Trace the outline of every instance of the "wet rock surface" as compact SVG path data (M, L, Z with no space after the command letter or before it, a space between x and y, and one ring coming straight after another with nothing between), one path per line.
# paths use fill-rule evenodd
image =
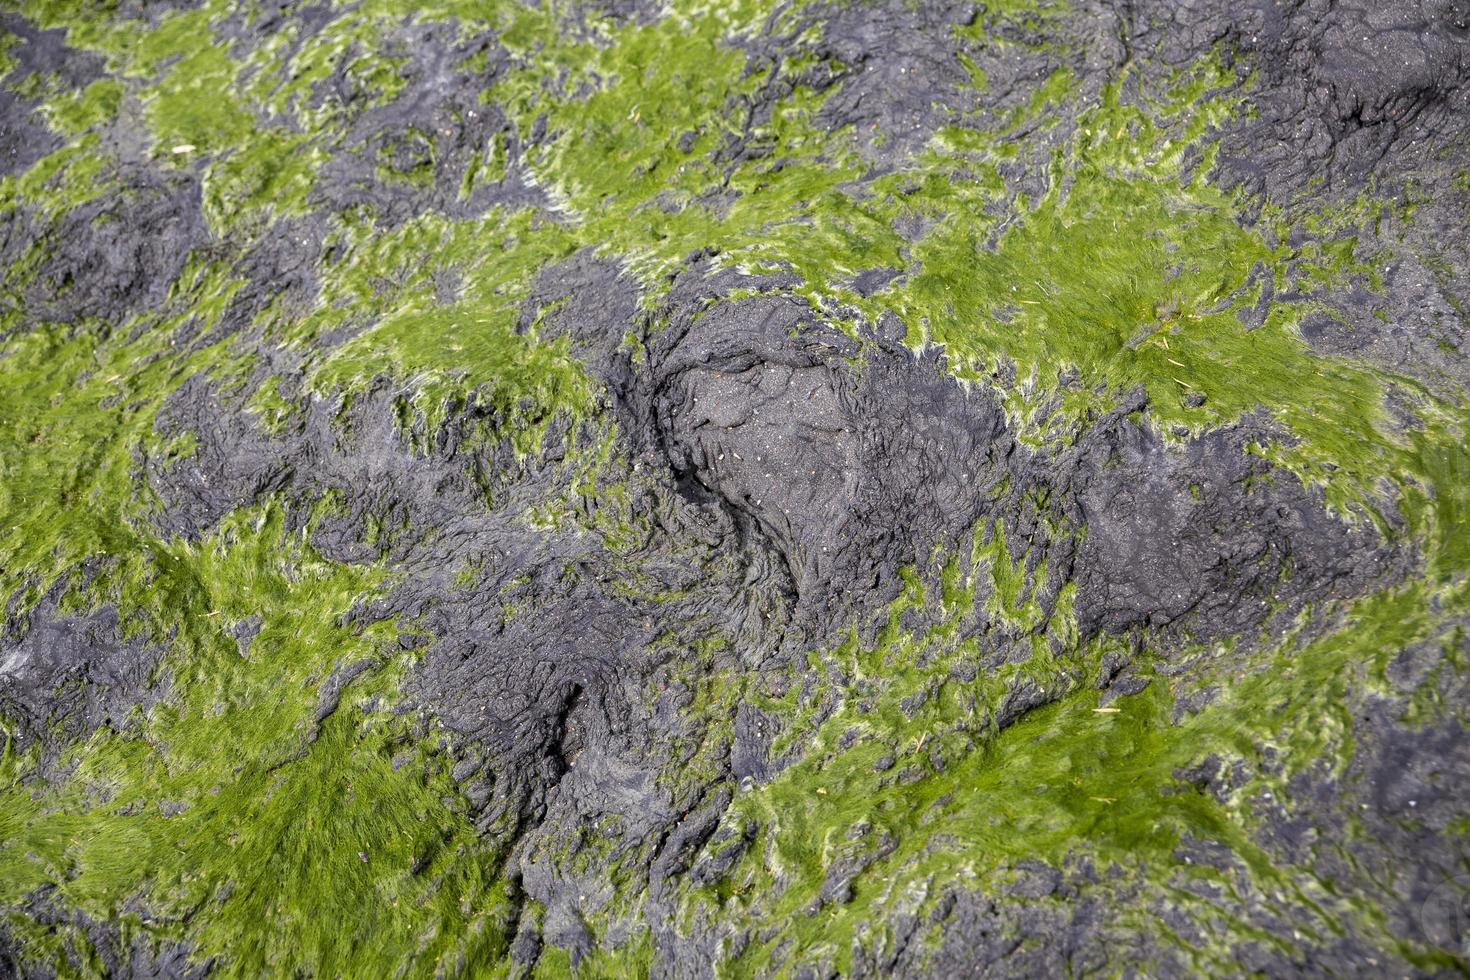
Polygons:
M1470 814L1464 673L1470 646L1467 305L1470 301L1470 8L1456 2L1022 3L594 4L412 11L380 6L127 5L104 13L25 6L0 16L0 600L0 968L18 976L401 975L1026 975L1087 972L1450 975L1465 971ZM1084 237L1109 221L1117 232L1104 254Z

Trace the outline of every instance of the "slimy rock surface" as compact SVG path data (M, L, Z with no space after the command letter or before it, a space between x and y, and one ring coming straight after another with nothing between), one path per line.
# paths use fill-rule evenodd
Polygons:
M446 0L440 3L11 0L0 5L0 977L455 977L1458 976L1470 971L1470 9L1465 0Z

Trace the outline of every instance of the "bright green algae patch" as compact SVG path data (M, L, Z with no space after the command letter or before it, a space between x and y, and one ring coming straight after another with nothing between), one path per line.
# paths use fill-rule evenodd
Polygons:
M955 666L980 659L974 639L956 645L948 627L971 612L966 589L936 601L944 618L921 635L899 627L902 611L927 601L916 575L907 594L894 604L888 626L870 647L855 640L811 664L854 692L844 705L814 728L798 719L790 738L812 747L770 783L738 796L725 825L754 831L754 843L734 873L714 887L693 890L684 909L685 922L732 921L763 938L738 951L736 975L764 975L786 942L847 972L858 947L878 951L893 944L892 915L924 917L958 882L993 893L1007 892L1026 863L1039 859L1057 867L1129 868L1125 889L1116 899L1137 910L1129 924L1145 933L1159 930L1156 907L1202 883L1227 887L1215 910L1245 929L1247 902L1264 902L1312 938L1366 937L1422 966L1463 966L1442 950L1405 942L1392 933L1374 901L1340 893L1310 865L1292 865L1264 848L1253 835L1274 805L1311 807L1312 799L1294 800L1292 777L1324 766L1345 767L1353 756L1351 703L1364 692L1387 689L1385 673L1396 652L1415 642L1462 643L1430 613L1432 589L1415 584L1325 611L1339 627L1314 640L1304 639L1306 620L1280 640L1243 655L1221 643L1196 650L1189 685L1180 686L1177 654L1140 650L1132 675L1148 685L1134 695L1101 698L1093 683L1105 655L1122 652L1127 642L1100 640L1079 648L1067 639L1069 611L1063 603L1038 635L1032 656L969 679ZM1182 772L1210 757L1247 761L1252 774L1222 798L1188 782ZM1164 933L1162 938L1201 969L1230 972L1239 966L1227 935L1209 943ZM1056 696L997 734L993 717L1019 679ZM839 858L872 853L844 901L823 901L824 876ZM1227 867L1181 862L1179 845L1190 840L1227 843L1234 857ZM1208 707L1175 717L1176 697L1191 686L1219 691ZM1351 864L1356 829L1346 839L1318 845ZM1437 598L1462 611L1470 606L1464 583Z
M12 791L3 797L0 889L14 897L51 881L65 881L56 901L145 935L158 929L130 905L192 910L199 949L227 953L226 974L246 976L288 972L307 962L323 973L358 975L394 972L399 964L421 960L423 973L492 964L502 951L500 923L508 910L495 856L479 846L442 760L380 702L400 668L396 631L381 625L353 632L339 623L352 606L381 585L381 569L348 569L320 560L269 511L241 514L197 546L175 541L157 546L148 571L149 606L131 613L173 629L170 696L137 719L135 732L101 732L70 750L76 767L68 779L43 791L21 792L31 762L11 745L3 765ZM362 660L382 669L348 686L334 710L319 722L322 681ZM258 631L244 649L225 629L258 616ZM51 942L39 927L12 915L9 925L23 937Z
M1141 98L1130 68L1097 93L1058 70L1004 120L956 115L917 156L881 172L864 153L865 134L821 127L822 93L799 82L759 120L745 108L766 85L818 65L808 38L778 63L752 64L732 40L801 13L753 1L674 5L655 21L568 31L562 15L504 3L446 5L465 33L488 24L511 54L482 95L522 132L549 131L520 165L548 202L458 219L433 210L386 229L369 207L334 213L319 295L308 309L273 303L249 324L249 340L298 355L312 393L345 400L387 376L430 431L471 390L487 393L518 453L535 456L556 419L594 420L604 434L575 477L600 498L616 495L595 478L617 435L567 342L516 330L525 295L540 269L587 246L625 263L654 311L670 276L698 249L745 271L793 271L812 306L846 330L897 313L912 345L943 344L956 377L997 390L1031 446L1064 444L1124 392L1142 386L1155 424L1193 434L1264 410L1283 435L1258 451L1326 489L1333 505L1390 527L1399 519L1422 545L1430 580L1317 613L1334 627L1321 638L1201 652L1226 694L1175 723L1173 685L1140 653L1144 692L1103 706L1090 686L1109 644L1079 641L1065 595L1048 611L1000 528L980 529L971 555L916 572L877 639L810 654L809 671L844 704L818 726L796 686L777 697L742 678L710 680L689 710L712 719L705 762L741 698L786 716L788 745L810 748L769 785L740 789L727 824L753 828L753 846L728 880L681 896L681 927L715 915L778 930L738 951L734 974L780 967L779 953L848 964L854 940L875 941L879 909L923 909L953 880L998 889L1017 860L1085 857L1138 869L1153 894L1175 888L1163 869L1185 834L1229 842L1246 867L1192 872L1317 911L1313 929L1353 928L1388 948L1395 942L1369 906L1328 896L1307 869L1281 869L1253 843L1252 793L1286 786L1264 775L1223 802L1181 784L1174 773L1213 751L1254 759L1268 743L1301 758L1351 759L1343 702L1378 683L1391 650L1439 635L1429 602L1463 612L1469 536L1463 400L1364 364L1312 354L1297 331L1337 285L1372 282L1377 255L1359 254L1353 229L1385 216L1385 205L1358 201L1326 214L1274 208L1246 227L1236 199L1209 183L1212 133L1243 111L1235 74L1209 58ZM512 902L501 842L474 829L434 738L389 710L410 663L391 621L350 628L343 616L385 589L393 570L338 566L317 556L274 506L237 514L196 545L158 535L136 469L138 454L187 459L188 439L159 446L152 420L179 380L202 370L226 385L254 385L251 345L226 339L182 351L169 338L192 316L214 327L241 284L223 258L192 255L165 305L126 324L29 324L10 295L0 345L0 586L27 607L57 581L71 582L74 609L114 602L136 636L163 649L161 699L120 732L102 731L67 749L72 774L53 783L34 780L35 757L7 742L0 807L0 904L13 908L44 885L58 906L122 924L125 936L184 940L225 975L453 975L504 969ZM0 180L0 209L58 217L121 179L99 132L145 121L159 166L198 168L210 230L238 249L279 233L273 219L312 212L314 176L352 124L343 107L310 96L341 60L368 100L388 104L402 87L402 56L374 46L402 5L367 2L341 15L326 32L238 51L222 39L223 2L142 23L80 5L31 4L37 22L70 28L69 43L104 52L116 78L45 97L47 117L71 142L24 174ZM30 960L86 975L101 969L79 927L45 925L15 912L7 920ZM981 609L1029 654L960 682L951 668L985 651L952 641L955 624ZM888 832L897 845L863 867L848 902L817 902L826 869L841 850L867 848ZM588 974L638 974L650 955L645 934L583 963ZM1000 4L966 30L981 48L1002 18L1065 17L1060 4ZM993 720L1008 691L1029 682L1054 702L1001 730ZM271 379L253 392L263 420L282 427L309 393L283 393ZM507 146L495 142L464 175L461 198L506 176ZM941 606L941 624L916 637L899 626L904 606ZM320 722L321 688L334 671L367 662ZM863 297L850 278L875 266L906 270L885 289ZM600 514L587 529L622 554L631 529ZM1046 180L1034 200L1002 174L1018 158ZM1413 406L1419 426L1401 432L1385 416L1390 391ZM905 783L894 776L940 751L945 771ZM734 138L766 145L769 153L736 162L721 154ZM39 255L32 250L7 275L16 298ZM380 176L418 186L433 174L383 166ZM243 647L226 629L258 615L260 631ZM1195 950L1200 966L1230 967L1225 947ZM566 508L548 500L525 518L551 525ZM570 970L565 951L549 949L539 972ZM101 574L83 584L82 563L101 558ZM628 910L646 883L622 881ZM855 680L875 706L858 713ZM1262 709L1290 702L1294 721Z

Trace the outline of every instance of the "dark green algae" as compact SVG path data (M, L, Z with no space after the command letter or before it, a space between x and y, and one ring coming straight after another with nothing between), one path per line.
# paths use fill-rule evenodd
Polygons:
M969 553L918 555L885 627L811 654L783 689L753 675L709 676L701 649L677 656L702 719L684 779L713 774L740 701L780 715L795 761L767 784L738 787L723 823L753 841L733 873L714 886L679 885L678 922L688 930L711 918L750 926L754 940L726 951L731 976L780 970L793 954L849 968L855 945L883 943L884 915L925 912L951 884L1002 890L1025 859L1127 869L1137 922L1200 969L1230 970L1233 945L1252 929L1220 903L1227 932L1212 943L1170 934L1149 903L1185 894L1191 877L1273 905L1318 936L1346 929L1421 966L1466 969L1463 961L1393 930L1371 896L1336 893L1308 867L1284 863L1258 843L1260 792L1289 801L1293 769L1347 770L1355 752L1349 706L1382 688L1393 651L1423 640L1443 647L1451 671L1465 638L1448 622L1470 613L1470 486L1463 391L1309 349L1299 324L1350 285L1371 289L1413 201L1270 202L1247 224L1243 197L1210 181L1217 132L1249 111L1251 86L1218 54L1161 81L1130 69L1093 91L1061 68L1004 118L954 116L913 159L875 174L864 147L875 136L816 123L825 94L797 83L764 120L747 118L741 97L819 64L814 43L796 43L780 64L753 63L735 41L773 19L798 25L801 9L758 2L676 3L650 23L597 22L569 32L561 6L448 2L431 12L368 0L299 43L287 33L251 48L224 38L225 3L133 20L96 4L23 3L25 17L104 57L108 76L74 92L43 76L3 81L34 95L65 144L25 172L0 179L0 210L53 220L117 184L120 132L142 130L154 165L199 174L207 223L224 249L191 255L164 303L125 322L31 323L20 297L47 242L43 234L6 271L0 367L0 590L19 611L60 581L70 609L116 604L128 633L160 647L161 700L62 749L65 762L39 777L39 749L6 736L0 779L0 908L23 961L70 977L100 974L103 964L71 912L117 924L125 943L181 941L222 976L507 974L515 895L503 872L509 842L474 827L434 729L390 710L416 655L398 642L413 622L349 625L349 615L391 585L392 567L339 565L318 556L272 502L232 516L201 542L159 535L136 459L188 459L190 439L161 440L152 424L167 394L196 371L251 393L263 427L285 426L309 396L347 401L381 375L401 385L404 432L429 432L473 390L492 392L501 416L482 438L509 441L526 460L570 430L563 492L527 509L525 520L573 525L625 555L644 532L622 486L599 477L620 438L568 343L515 327L536 272L588 245L638 277L649 311L689 253L708 248L724 265L795 273L798 293L845 331L896 312L912 345L943 344L954 376L1003 397L1011 422L1033 447L1064 444L1130 388L1148 392L1150 420L1173 440L1265 411L1282 436L1254 450L1324 492L1344 517L1418 546L1423 575L1384 592L1304 611L1291 628L1181 652L1149 637L1080 639L1064 582L1039 602L1048 573L997 525L977 528ZM431 210L385 229L367 207L335 211L318 297L308 308L271 304L242 337L182 348L173 338L190 318L212 326L240 286L228 256L277 234L276 218L313 211L314 176L350 123L343 107L309 96L340 63L367 100L392 101L403 59L376 46L386 26L405 16L451 19L466 34L492 28L511 56L482 92L522 133L547 128L520 165L553 204L456 219ZM642 975L652 958L638 860L609 860L615 895L588 923L604 944L576 967L586 975ZM824 872L857 825L897 843L855 877L848 901L818 903ZM962 32L971 46L1004 45L1000 25L1068 17L1062 3L995 3ZM1252 762L1283 755L1219 799L1177 776L1211 754ZM955 667L985 654L954 625L980 614L1025 652L966 681ZM254 381L257 345L291 351L304 371L301 389ZM1104 659L1128 644L1142 691L1110 699L1094 683ZM1185 837L1226 841L1242 861L1229 869L1181 865L1172 856ZM464 174L461 197L505 177L506 145L493 142ZM1050 702L1002 729L994 719L1008 690L1037 684ZM362 660L336 711L316 721L321 686L335 669ZM886 265L909 273L869 296L850 287L853 274ZM731 133L755 136L770 153L734 164L719 154ZM434 155L406 172L381 164L383 181L433 182ZM1007 180L1017 159L1046 178L1035 199ZM1176 718L1177 696L1214 684L1214 701ZM1455 713L1429 690L1413 703L1423 722ZM539 976L571 971L571 958L553 946L539 958ZM230 629L259 612L262 626L244 655ZM22 909L39 890L62 915L42 922ZM1256 326L1245 321L1269 280L1277 297ZM938 624L913 632L902 613L933 609ZM369 326L339 347L316 342L354 323ZM1390 420L1388 395L1412 406L1413 425ZM434 274L449 271L460 286L445 303ZM908 218L929 226L914 240L896 230Z

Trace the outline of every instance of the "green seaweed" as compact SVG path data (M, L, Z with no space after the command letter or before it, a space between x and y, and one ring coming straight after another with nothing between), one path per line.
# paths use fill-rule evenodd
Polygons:
M845 972L856 945L877 943L878 909L918 914L953 887L997 888L1017 861L1040 859L1062 868L1084 857L1100 867L1122 866L1154 901L1169 899L1179 874L1213 878L1220 869L1182 866L1174 854L1184 838L1224 842L1243 863L1228 872L1235 893L1277 903L1304 930L1327 936L1349 928L1422 963L1447 963L1440 951L1394 938L1372 903L1339 894L1312 864L1294 865L1262 849L1250 832L1261 793L1291 806L1291 767L1272 773L1260 761L1279 746L1295 766L1352 758L1349 711L1354 698L1385 684L1383 672L1394 652L1434 632L1423 585L1375 594L1341 609L1341 627L1303 645L1291 637L1242 655L1209 650L1199 684L1219 683L1219 696L1202 710L1177 717L1172 674L1154 668L1180 656L1147 649L1135 664L1135 675L1148 682L1142 693L1106 701L1078 684L1079 670L1044 668L1036 674L1049 703L1002 730L985 729L983 719L1014 685L1002 672L962 682L943 653L916 668L929 640L889 630L862 656L875 664L864 676L877 680L882 695L852 696L813 733L807 755L768 784L740 793L726 823L758 826L756 844L728 882L689 894L685 922L718 917L775 938L750 944L735 965L735 975L760 975L785 963L824 962ZM897 845L862 870L845 901L824 904L818 897L827 870L856 836L864 841L887 835ZM1186 782L1179 773L1211 755L1249 761L1257 774L1220 799ZM1231 967L1229 948L1174 943L1198 970ZM927 683L935 693L916 713L901 716L895 706ZM1076 653L1079 665L1097 664L1110 642L1103 639ZM840 736L855 726L871 735L842 750ZM1158 930L1158 922L1140 918L1137 929ZM1271 705L1291 705L1291 711L1260 710ZM915 599L895 603L896 614Z
M165 304L125 324L29 322L25 295L44 259L45 233L6 272L0 299L0 590L18 613L58 586L69 612L116 604L132 638L159 648L158 701L123 724L64 747L70 776L39 779L39 746L20 746L8 724L0 764L0 908L26 962L85 977L103 965L80 926L42 924L15 910L45 887L59 908L118 923L125 937L184 941L223 974L470 975L503 971L511 918L538 915L501 874L507 840L473 826L434 728L390 711L412 657L395 642L413 623L349 625L345 614L387 588L393 570L328 563L285 526L279 502L233 515L201 542L160 537L138 465L188 466L195 440L153 427L167 394L197 372L244 394L265 433L283 434L312 395L344 406L376 384L392 385L405 444L418 451L473 392L526 466L558 440L557 492L519 514L531 527L580 529L616 558L626 594L661 601L637 561L650 527L617 430L567 339L544 337L524 301L541 270L585 247L617 260L641 283L647 321L628 325L627 349L641 351L673 272L697 249L745 272L790 271L817 312L850 333L896 313L915 348L939 344L958 379L996 391L1030 449L1063 446L1133 388L1148 394L1147 420L1177 440L1263 412L1281 435L1254 450L1313 486L1368 533L1408 536L1423 549L1424 581L1313 612L1328 627L1185 651L1141 644L1130 669L1148 686L1104 705L1091 681L1125 641L1079 639L1068 585L996 525L977 528L968 554L917 556L875 637L813 651L774 689L713 667L728 637L677 652L661 681L691 690L686 763L667 788L677 794L719 777L741 700L779 715L792 764L767 785L738 787L726 829L756 828L753 847L727 880L680 894L681 929L712 915L757 927L730 970L744 976L810 959L849 967L854 946L881 942L878 909L919 912L938 900L946 882L1002 890L1025 858L1127 867L1149 900L1168 900L1182 873L1276 904L1319 935L1350 928L1421 963L1464 966L1395 938L1369 902L1333 893L1311 868L1281 863L1255 840L1257 793L1290 801L1289 780L1258 765L1268 750L1344 768L1354 753L1346 704L1381 685L1391 651L1440 636L1434 609L1466 611L1470 550L1466 410L1457 396L1360 361L1313 352L1299 328L1348 284L1381 291L1382 256L1366 247L1413 213L1368 195L1332 206L1272 204L1243 224L1244 199L1210 182L1219 130L1249 111L1249 85L1218 55L1159 81L1127 69L1096 92L1060 68L1004 113L956 112L920 153L883 173L871 166L885 135L821 127L820 63L810 29L776 59L751 60L732 38L801 24L802 5L673 2L650 22L568 24L562 7L464 0L423 12L382 0L341 9L329 30L237 51L222 34L228 3L129 19L108 5L32 0L21 11L107 59L109 77L72 92L46 77L17 80L65 143L23 174L0 178L0 218L32 215L40 230L121 180L110 129L142 124L158 164L196 173L219 254L193 254ZM455 181L461 201L518 168L546 203L458 219L430 210L389 228L369 206L329 213L319 293L303 306L273 301L234 339L181 350L170 339L192 317L212 331L243 282L229 259L286 232L278 219L312 213L321 166L351 147L349 107L314 90L339 68L362 105L388 105L403 88L406 56L376 43L403 16L457 19L463 34L490 31L509 54L480 95L521 133L548 131L519 161L502 135ZM643 975L654 953L648 930L626 927L644 883L618 863L618 899L588 921L602 943L577 967L587 975ZM955 31L977 97L1006 24L1037 26L1068 15L1061 2L1006 0ZM431 135L376 160L379 179L423 191L445 176ZM1176 775L1210 753L1250 763L1251 779L1220 800ZM854 876L846 900L819 900L833 860L874 850L885 832L897 843ZM1185 836L1229 843L1241 866L1179 870L1172 857ZM563 859L589 874L616 863L613 826L594 826ZM1176 718L1176 662L1188 655L1216 699ZM287 391L257 366L251 343L298 358L307 390ZM1228 948L1167 938L1200 969L1233 969ZM879 265L908 271L876 295L858 295L851 277ZM1002 727L1004 700L1028 684L1045 703ZM333 711L317 717L332 672L361 663ZM572 958L551 946L536 974L565 975ZM228 630L258 615L261 628L245 648ZM904 628L908 611L932 614L931 627ZM1426 686L1415 717L1442 710ZM1418 419L1389 419L1390 393ZM1030 195L1015 173L1039 175L1042 193ZM0 74L16 64L0 37ZM984 620L983 643L959 628Z
M313 554L300 535L283 531L280 510L238 514L205 542L156 542L131 594L147 596L146 605L129 613L155 622L151 635L175 634L164 664L168 695L123 733L102 732L71 749L76 770L42 798L27 790L29 766L12 748L6 759L0 890L6 905L60 875L66 903L100 920L136 921L129 903L193 910L191 916L148 932L182 938L231 977L310 969L351 974L393 972L409 963L415 976L491 963L504 951L503 922L509 908L496 854L475 831L449 779L447 763L410 721L385 709L403 666L392 626L347 627L342 618L385 580L382 569L334 566ZM339 703L323 712L321 686L329 675L360 661L372 667L342 689ZM260 629L243 649L227 628L256 616Z

